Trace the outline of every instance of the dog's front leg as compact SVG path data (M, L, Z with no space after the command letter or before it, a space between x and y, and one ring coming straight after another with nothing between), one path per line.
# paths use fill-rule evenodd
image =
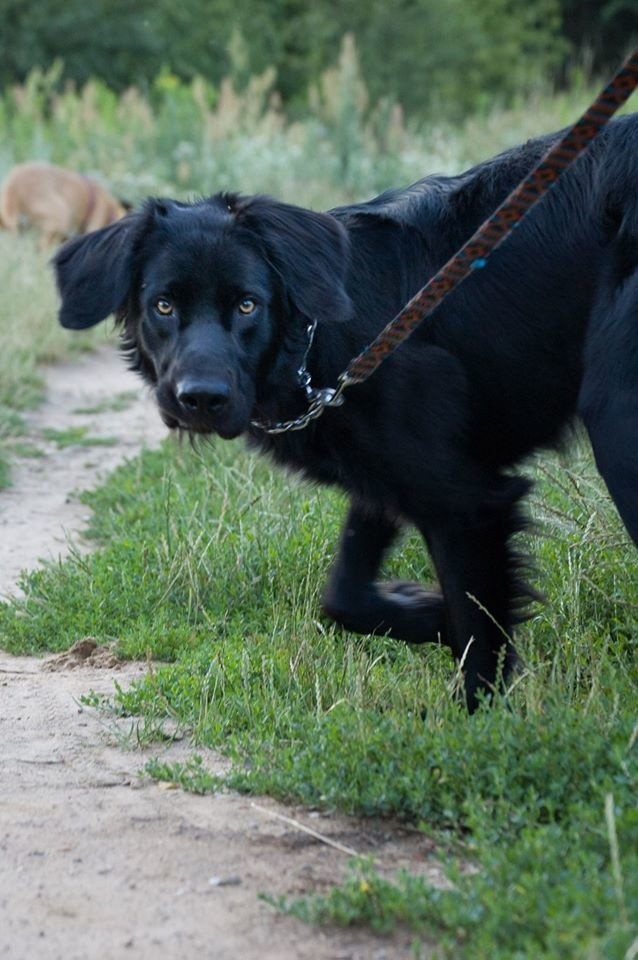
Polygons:
M375 514L354 504L351 508L343 531L338 556L331 575L324 602L324 609L329 616L346 629L363 634L378 633L411 643L445 642L445 615L443 599L440 594L428 591L418 584L410 582L378 583L376 579L384 556L398 533L399 526L382 514Z

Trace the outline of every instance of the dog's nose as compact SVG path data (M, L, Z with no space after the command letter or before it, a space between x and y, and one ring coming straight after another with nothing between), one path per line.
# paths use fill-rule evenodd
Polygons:
M230 385L220 380L212 380L210 381L186 381L178 384L176 391L177 400L184 409L192 414L208 415L219 412L229 400L231 392Z

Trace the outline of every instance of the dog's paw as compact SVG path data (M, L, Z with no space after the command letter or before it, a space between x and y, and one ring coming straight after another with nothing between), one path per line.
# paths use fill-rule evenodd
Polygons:
M425 608L443 603L442 595L437 591L425 589L420 583L411 581L386 581L374 583L375 588L381 597L390 602L410 606Z
M417 582L407 581L388 581L375 583L374 587L385 612L384 621L390 625L390 635L405 642L419 644L431 642L445 643L446 623L444 598L440 592L426 589Z
M328 595L324 606L326 614L346 629L358 633L388 635L396 639L411 643L445 642L445 605L442 595L434 591L428 591L419 584L413 582L392 581L372 583L365 589L354 592Z

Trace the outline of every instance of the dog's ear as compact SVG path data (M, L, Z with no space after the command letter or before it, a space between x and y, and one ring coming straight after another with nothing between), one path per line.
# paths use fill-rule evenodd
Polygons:
M279 275L292 302L306 317L330 321L347 319L352 311L352 305L344 287L348 262L348 235L340 222L331 216L275 201L267 197L256 196L249 198L238 198L228 207L238 222L261 240L269 261Z
M75 238L62 246L53 259L58 289L61 299L59 319L62 326L71 329L84 329L95 325L120 309L126 300L130 290L134 245L142 225L141 214L132 214L105 228Z

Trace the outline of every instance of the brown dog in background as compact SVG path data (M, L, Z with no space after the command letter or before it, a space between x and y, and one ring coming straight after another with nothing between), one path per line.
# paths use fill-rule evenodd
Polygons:
M70 237L107 226L121 218L126 213L127 207L109 194L107 190L96 181L84 175L46 163L30 162L12 167L0 189L0 226L13 231L31 227L39 233L40 245L44 247L58 244Z

